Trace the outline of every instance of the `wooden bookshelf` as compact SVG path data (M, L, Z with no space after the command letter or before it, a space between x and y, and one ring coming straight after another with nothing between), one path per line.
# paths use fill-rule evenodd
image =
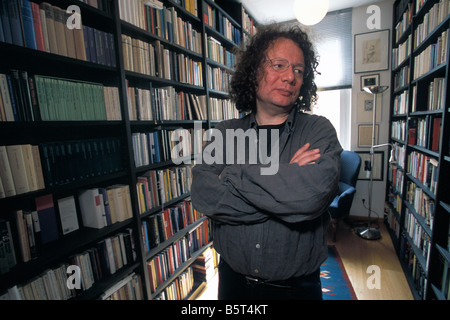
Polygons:
M450 93L448 82L449 76L449 36L450 10L448 1L432 0L399 0L394 3L394 19L393 23L394 35L392 44L393 48L391 122L391 139L398 161L390 165L389 173L387 222L391 229L390 233L411 288L413 294L416 299L450 299L448 288L450 279L448 274L449 238L449 219L450 213L448 205L449 171L449 137L450 119L448 105Z
M180 288L183 292L181 298L186 299L202 284L193 280L190 266L212 242L208 220L199 213L193 221L171 231L170 236L149 249L146 243L145 223L189 202L189 185L172 185L179 192L167 193L162 180L142 198L141 177L152 171L159 172L189 170L189 165L176 165L170 153L171 145L164 133L178 129L193 130L195 121L199 121L203 129L209 129L221 120L240 116L229 101L226 83L234 65L234 49L240 46L243 39L256 32L256 21L248 15L241 4L206 0L172 0L154 1L162 5L162 9L145 6L144 1L106 0L90 1L62 0L31 0L22 2L31 6L24 9L12 1L4 2L0 17L3 23L10 23L12 27L0 35L0 48L3 58L0 64L0 74L4 75L0 108L0 146L29 145L39 146L41 165L46 161L44 144L56 142L51 160L60 175L71 178L53 184L45 177L43 188L9 196L0 187L0 226L5 239L14 245L15 263L2 261L0 295L20 295L31 286L43 283L59 267L65 268L78 258L83 273L92 272L93 284L71 291L70 299L115 299L124 296L146 299L177 298L173 294L181 283L189 282L191 286ZM35 198L52 194L59 238L38 247L38 254L27 262L22 262L19 231L11 215L17 210L36 212ZM130 204L132 217L112 224L108 220L113 209L111 201L101 204L106 216L105 226L99 229L84 227L79 198L83 190L102 188L106 190L112 186L128 186L129 193L120 198ZM148 263L176 247L177 243L194 236L186 250L186 259L159 284L156 291L152 292ZM105 167L99 175L78 178L70 176L80 154L90 160L115 155L120 166L115 170ZM160 152L166 150L166 156L159 161L137 162L135 139L153 132L158 132ZM62 235L58 199L73 197L79 229ZM116 241L115 272L103 272L112 265L97 261L103 251L96 251L106 241ZM82 29L69 29L64 22L79 18L65 11L70 5L79 8ZM149 201L150 193L159 199L159 204L143 208L143 201ZM36 76L48 79L48 88L39 84L33 92ZM45 107L58 113L51 118L40 118ZM90 102L99 116L90 119L91 110L80 110ZM216 54L212 55L208 49L208 38L214 38ZM14 83L12 69L27 77ZM98 262L85 269L89 257ZM20 23L26 15L35 24ZM38 18L45 18L45 29L39 23ZM72 149L81 145L84 153ZM65 282L70 274L61 274ZM194 154L182 155L191 160ZM47 32L55 27L53 36ZM106 109L114 104L115 110ZM10 96L7 102L5 89Z

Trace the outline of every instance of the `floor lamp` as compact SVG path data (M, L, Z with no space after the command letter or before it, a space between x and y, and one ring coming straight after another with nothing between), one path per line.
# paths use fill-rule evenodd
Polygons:
M375 228L370 228L370 219L372 207L372 200L373 178L374 149L380 147L390 145L389 143L379 145L375 145L375 131L376 115L377 99L377 95L382 93L389 88L387 86L369 86L364 88L365 91L373 95L372 122L372 141L370 151L370 166L369 183L368 206L368 223L366 227L361 227L357 229L357 234L362 238L369 240L376 240L381 238L381 234L379 230ZM391 151L391 162L393 153Z

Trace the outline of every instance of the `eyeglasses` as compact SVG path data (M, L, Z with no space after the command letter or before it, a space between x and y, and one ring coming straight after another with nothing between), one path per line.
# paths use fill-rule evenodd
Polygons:
M271 59L267 60L270 62L270 67L275 71L280 73L286 71L291 65L288 60L280 58L275 58L277 59ZM295 78L300 79L301 79L306 76L306 72L305 72L304 68L305 67L292 65L293 70L294 72Z

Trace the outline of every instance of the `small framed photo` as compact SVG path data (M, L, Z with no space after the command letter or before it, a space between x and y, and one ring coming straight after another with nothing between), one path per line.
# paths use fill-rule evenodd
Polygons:
M372 125L359 125L358 128L358 147L371 147L372 145ZM375 138L374 145L378 145L378 133L379 125L375 125Z
M373 164L370 164L371 157L369 151L355 151L360 155L361 159L361 164L360 171L358 176L358 180L370 180L370 168L372 171L372 179L375 181L379 181L383 180L384 168L384 151L378 151L374 152Z
M378 74L370 74L372 75L367 75L361 76L361 91L364 91L364 87L377 86L379 85L379 79L380 75Z

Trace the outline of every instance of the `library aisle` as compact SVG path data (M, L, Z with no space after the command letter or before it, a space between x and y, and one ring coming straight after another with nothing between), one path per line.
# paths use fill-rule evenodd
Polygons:
M338 251L357 296L358 300L413 300L412 294L396 254L390 237L387 231L384 223L380 221L380 229L382 236L381 240L371 241L365 240L360 238L351 231L350 226L343 222L338 225L338 239L334 244ZM217 300L218 277L216 272L216 276L209 281L207 286L204 291L200 294L197 300ZM367 268L372 265L380 266L381 276L380 289L370 289L367 285L367 280L373 273L367 273ZM329 239L329 245L334 243Z

